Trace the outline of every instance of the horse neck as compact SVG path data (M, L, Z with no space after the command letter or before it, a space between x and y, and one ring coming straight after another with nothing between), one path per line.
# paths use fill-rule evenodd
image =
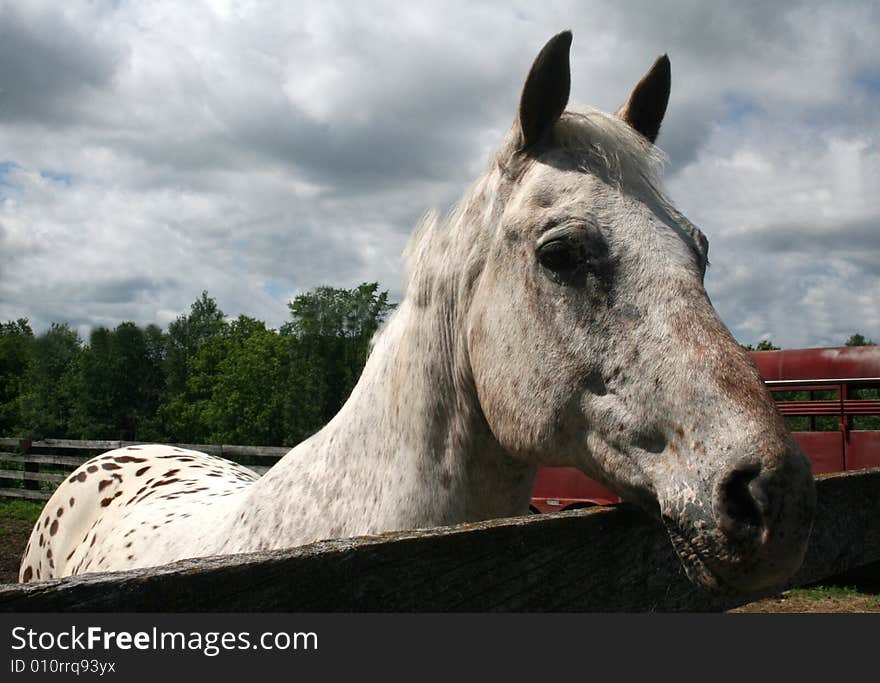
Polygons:
M523 513L527 508L536 468L515 462L502 450L485 421L477 399L463 345L452 328L454 316L441 304L418 308L406 299L378 336L362 376L342 410L310 443L308 458L319 458L324 467L334 470L336 481L343 481L346 491L339 491L383 528L407 528L455 523Z

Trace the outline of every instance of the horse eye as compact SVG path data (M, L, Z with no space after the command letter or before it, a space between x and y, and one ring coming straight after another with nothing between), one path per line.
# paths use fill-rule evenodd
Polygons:
M558 274L565 274L571 272L581 265L583 259L579 249L566 240L554 240L541 246L537 251L537 257L542 266Z

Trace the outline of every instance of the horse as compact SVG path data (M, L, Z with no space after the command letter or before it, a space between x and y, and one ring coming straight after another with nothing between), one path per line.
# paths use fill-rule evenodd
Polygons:
M709 241L673 206L658 180L664 156L654 144L667 107L671 83L669 58L662 54L614 114L590 108L569 109L571 31L552 36L536 57L525 81L514 121L484 172L445 216L428 211L404 251L407 266L404 299L374 337L363 373L341 410L324 428L291 450L261 478L241 465L195 451L164 445L135 445L108 452L84 463L58 487L35 526L21 564L20 581L157 566L183 559L294 547L319 540L446 525L526 514L538 466L574 466L662 521L691 581L712 590L756 591L781 584L802 563L816 503L810 463L789 432L751 360L718 318L704 288Z

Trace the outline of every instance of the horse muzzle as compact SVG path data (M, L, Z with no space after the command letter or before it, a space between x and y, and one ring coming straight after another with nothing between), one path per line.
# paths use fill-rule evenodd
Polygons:
M729 590L746 593L762 591L782 584L795 573L803 561L816 507L816 491L809 461L792 438L784 455L773 459L769 465L757 459L749 458L723 470L713 481L698 482L696 486L709 489L710 496L701 499L713 501L711 506L697 503L694 495L677 495L674 489L661 499L661 516L675 548L690 579L712 590ZM693 482L686 490L692 494Z

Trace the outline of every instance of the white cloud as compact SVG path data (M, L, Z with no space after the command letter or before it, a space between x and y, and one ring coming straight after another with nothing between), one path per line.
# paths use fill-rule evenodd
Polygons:
M128 320L166 324L207 288L228 314L247 313L278 326L287 315L285 298L319 284L349 286L374 279L399 296L402 278L401 252L412 226L424 209L448 206L480 171L511 120L527 66L547 37L564 28L574 29L572 102L615 108L659 52L668 51L673 63L673 93L660 141L672 158L667 181L680 206L710 236L712 265L706 282L723 318L744 343L768 335L786 346L839 343L855 330L880 339L877 283L880 162L877 137L880 78L878 8L870 3L745 3L709 5L700 2L656 3L393 3L109 2L66 4L0 1L0 243L5 260L0 277L0 320L27 315L39 330L64 319L82 327Z
M744 342L769 337L784 347L839 344L855 331L877 336L880 284L880 147L869 131L862 129L827 132L813 124L762 117L736 127L717 127L695 161L671 179L672 192L691 219L701 225L710 238L712 266L707 277L707 287L722 317Z

